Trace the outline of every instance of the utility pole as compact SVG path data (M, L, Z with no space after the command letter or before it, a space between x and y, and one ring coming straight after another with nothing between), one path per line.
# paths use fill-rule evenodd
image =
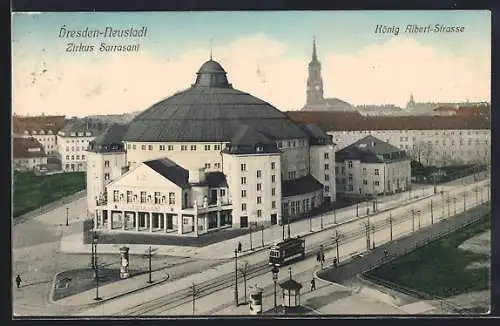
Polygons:
M390 230L390 241L394 240L393 239L393 230L392 217L392 213L390 210L389 214L389 218Z
M247 304L247 287L246 283L247 279L248 263L248 261L244 261L243 264L243 266L239 269L242 276L243 276L244 286L244 304Z
M432 226L434 221L433 212L433 202L431 198L430 204L431 220L431 224Z
M290 215L288 215L288 222L287 224L288 238L292 237L291 236L290 225Z
M334 220L334 224L337 224L336 217L336 210L337 209L333 208L333 214Z
M249 231L250 241L250 250L253 250L252 232L252 224L250 221L249 226L250 233Z
M468 192L464 191L463 196L464 201L463 202L463 210L465 213L466 209L466 201L467 193Z
M147 283L153 283L152 278L152 249L150 245L149 247L146 255L148 259L149 271L149 277Z
M359 201L357 201L356 204L356 217L359 217Z
M69 226L69 209L70 208L66 207L66 226Z
M364 223L366 239L366 246L367 250L370 250L371 245L370 236L370 224L369 219L368 221Z
M195 315L195 303L196 297L200 292L200 290L196 288L196 286L194 282L192 285L192 314Z
M337 264L341 263L340 262L339 251L339 240L340 240L342 236L343 235L339 233L338 230L335 230L335 235L334 240L336 244L336 252Z
M264 224L261 224L261 242L263 248L264 246Z
M239 305L238 300L238 277L237 270L238 272L237 257L237 250L235 247L234 251L235 259L235 288L234 293L235 305L237 306Z
M413 209L411 209L412 217L412 232L415 232L415 210Z
M371 226L372 234L372 249L375 249L375 225L373 225Z

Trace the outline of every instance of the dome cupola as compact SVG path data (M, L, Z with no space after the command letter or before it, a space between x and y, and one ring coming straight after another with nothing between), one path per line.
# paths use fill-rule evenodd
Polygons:
M204 63L201 67L197 73L196 83L192 87L206 87L229 88L233 87L228 82L226 72L219 63L211 59Z

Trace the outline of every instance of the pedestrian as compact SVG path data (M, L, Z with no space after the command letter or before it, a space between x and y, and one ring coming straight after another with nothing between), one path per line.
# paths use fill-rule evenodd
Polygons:
M337 259L335 256L333 260L334 267L337 267Z
M384 255L386 259L388 255L388 250L386 249L384 249Z
M15 280L17 285L17 288L20 288L20 285L22 281L20 275L18 274Z
M238 242L238 252L241 252L242 250L242 246L241 242Z
M316 288L315 284L315 280L314 277L311 281L311 291L314 291Z
M321 261L321 253L319 252L317 252L316 258L318 263Z
M325 261L325 255L323 251L321 254L321 262L324 263Z

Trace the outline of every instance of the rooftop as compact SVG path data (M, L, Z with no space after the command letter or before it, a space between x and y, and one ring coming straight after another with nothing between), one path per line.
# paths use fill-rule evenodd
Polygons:
M47 156L43 149L43 147L41 143L33 137L27 138L14 137L12 142L13 148L13 158L26 158L43 157Z

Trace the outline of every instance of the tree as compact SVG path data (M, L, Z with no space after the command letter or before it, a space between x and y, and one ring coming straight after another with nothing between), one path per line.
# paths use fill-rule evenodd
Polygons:
M422 152L422 156L425 157L426 163L426 165L430 165L431 160L433 156L434 150L432 143L426 142L428 143L423 142L422 148L423 146Z
M421 163L422 157L424 154L428 145L429 144L423 141L419 141L414 144L412 150L410 151L412 158L420 163Z

